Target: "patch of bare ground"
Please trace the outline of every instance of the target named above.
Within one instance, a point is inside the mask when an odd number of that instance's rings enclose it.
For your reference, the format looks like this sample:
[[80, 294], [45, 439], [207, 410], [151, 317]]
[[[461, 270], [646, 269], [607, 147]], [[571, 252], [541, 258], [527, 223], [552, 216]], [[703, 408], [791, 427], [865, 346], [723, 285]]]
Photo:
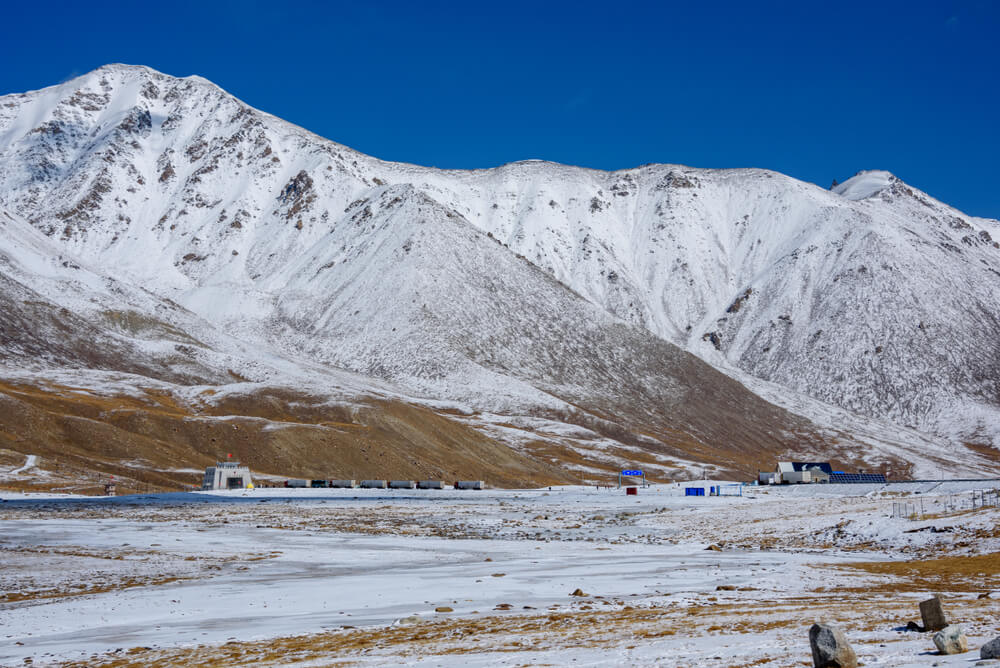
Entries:
[[9, 603], [31, 602], [52, 599], [100, 594], [133, 588], [163, 585], [194, 578], [188, 578], [164, 576], [140, 578], [132, 577], [109, 583], [82, 583], [66, 588], [52, 588], [15, 592], [8, 592], [0, 594], [0, 602]]
[[325, 399], [278, 388], [216, 399], [208, 394], [200, 405], [187, 405], [162, 392], [147, 391], [141, 396], [108, 396], [77, 388], [53, 385], [38, 387], [0, 381], [0, 448], [16, 453], [40, 455], [58, 474], [47, 480], [0, 482], [7, 489], [101, 492], [103, 482], [114, 474], [119, 494], [190, 489], [200, 484], [200, 475], [175, 471], [184, 468], [203, 468], [230, 453], [258, 472], [307, 478], [482, 479], [493, 485], [511, 487], [578, 482], [576, 478], [558, 466], [534, 460], [468, 426], [428, 408], [396, 401], [369, 400], [353, 406], [329, 405]]
[[150, 548], [99, 548], [70, 545], [43, 545], [39, 546], [0, 546], [0, 562], [6, 565], [0, 575], [0, 603], [13, 610], [22, 605], [28, 605], [72, 597], [92, 596], [136, 588], [160, 586], [183, 581], [203, 580], [222, 573], [228, 567], [244, 571], [246, 564], [276, 557], [278, 553], [250, 553], [237, 555], [211, 555], [164, 552]]
[[[670, 637], [730, 636], [744, 634], [763, 634], [782, 629], [806, 629], [813, 619], [823, 619], [843, 624], [855, 630], [887, 630], [914, 616], [917, 607], [913, 599], [867, 598], [857, 593], [844, 596], [840, 592], [755, 601], [719, 600], [702, 604], [667, 604], [636, 607], [615, 600], [613, 610], [580, 609], [536, 614], [515, 613], [461, 618], [431, 619], [410, 625], [340, 630], [310, 635], [174, 649], [133, 648], [125, 655], [93, 657], [85, 663], [64, 664], [72, 667], [95, 666], [129, 668], [152, 665], [172, 667], [196, 665], [281, 665], [309, 661], [329, 665], [327, 661], [384, 655], [396, 657], [473, 655], [484, 653], [506, 653], [577, 648], [627, 647]], [[949, 601], [949, 610], [959, 619], [997, 609], [996, 602], [973, 600]], [[763, 658], [751, 665], [766, 665], [773, 659]]]
[[861, 572], [874, 576], [883, 576], [876, 580], [854, 588], [859, 591], [892, 593], [907, 592], [929, 592], [944, 591], [962, 593], [982, 592], [1000, 588], [1000, 553], [976, 555], [961, 555], [905, 561], [854, 562], [839, 566], [840, 570], [848, 572]]
[[194, 665], [276, 665], [301, 661], [321, 661], [329, 657], [348, 657], [389, 651], [396, 655], [428, 654], [459, 655], [487, 652], [512, 652], [559, 647], [599, 647], [620, 636], [627, 629], [627, 636], [646, 640], [678, 633], [681, 615], [668, 609], [630, 608], [604, 612], [559, 612], [531, 615], [516, 614], [435, 620], [408, 625], [347, 630], [253, 642], [231, 642], [221, 646], [205, 646], [172, 650], [153, 650], [137, 648], [136, 653], [123, 657], [97, 657], [85, 663], [70, 663], [66, 666], [81, 667], [85, 665], [129, 668], [154, 664], [167, 667]]

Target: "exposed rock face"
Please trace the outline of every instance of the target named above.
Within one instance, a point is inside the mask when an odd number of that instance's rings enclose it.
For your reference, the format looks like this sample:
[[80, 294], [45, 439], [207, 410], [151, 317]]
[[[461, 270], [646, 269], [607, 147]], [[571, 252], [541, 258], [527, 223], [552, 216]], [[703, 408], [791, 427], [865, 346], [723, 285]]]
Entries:
[[966, 636], [963, 629], [957, 625], [950, 625], [939, 631], [934, 635], [933, 640], [935, 645], [941, 654], [958, 654], [968, 651], [968, 645]]
[[825, 624], [814, 624], [810, 630], [809, 635], [812, 652], [814, 668], [857, 668], [857, 657], [843, 632], [837, 627]]

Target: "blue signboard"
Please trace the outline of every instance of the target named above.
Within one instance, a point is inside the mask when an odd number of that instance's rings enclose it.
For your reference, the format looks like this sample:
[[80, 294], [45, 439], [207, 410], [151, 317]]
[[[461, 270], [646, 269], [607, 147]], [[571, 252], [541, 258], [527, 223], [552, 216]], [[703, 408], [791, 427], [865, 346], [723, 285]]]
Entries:
[[640, 470], [623, 470], [621, 473], [622, 476], [631, 477], [642, 477], [644, 473]]

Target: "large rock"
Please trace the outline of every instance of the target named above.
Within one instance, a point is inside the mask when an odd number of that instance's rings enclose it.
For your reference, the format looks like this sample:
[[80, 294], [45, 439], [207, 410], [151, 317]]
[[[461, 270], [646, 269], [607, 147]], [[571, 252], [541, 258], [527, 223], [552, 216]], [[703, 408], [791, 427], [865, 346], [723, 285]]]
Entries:
[[934, 635], [933, 640], [940, 653], [945, 654], [958, 654], [968, 651], [968, 643], [963, 629], [957, 625], [950, 625], [939, 631]]
[[921, 602], [919, 606], [925, 631], [938, 631], [945, 628], [948, 624], [947, 618], [942, 606], [942, 602], [939, 596], [936, 595], [932, 598]]
[[843, 632], [837, 627], [825, 624], [814, 624], [810, 630], [809, 635], [812, 652], [814, 668], [857, 668], [857, 656], [847, 640]]
[[980, 654], [980, 659], [1000, 659], [1000, 636], [998, 636], [981, 647]]

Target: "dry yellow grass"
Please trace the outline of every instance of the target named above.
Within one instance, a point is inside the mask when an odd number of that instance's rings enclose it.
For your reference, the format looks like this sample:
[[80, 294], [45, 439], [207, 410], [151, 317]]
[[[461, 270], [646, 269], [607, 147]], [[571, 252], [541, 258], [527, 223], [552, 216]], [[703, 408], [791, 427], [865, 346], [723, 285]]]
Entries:
[[141, 396], [107, 396], [64, 385], [32, 386], [0, 381], [0, 446], [9, 452], [40, 455], [51, 475], [44, 481], [25, 476], [0, 483], [4, 488], [22, 490], [65, 490], [100, 493], [109, 476], [115, 476], [119, 493], [186, 489], [201, 484], [198, 474], [171, 472], [179, 468], [202, 468], [231, 453], [257, 472], [311, 478], [482, 479], [493, 485], [515, 487], [578, 482], [565, 468], [532, 459], [445, 414], [405, 402], [372, 400], [348, 407], [328, 404], [325, 398], [278, 389], [221, 397], [204, 394], [194, 404], [186, 405], [165, 392], [148, 390]]
[[[618, 606], [610, 610], [575, 609], [537, 614], [516, 613], [470, 617], [439, 616], [417, 624], [361, 629], [348, 628], [323, 633], [249, 642], [231, 641], [227, 644], [157, 650], [136, 647], [126, 655], [97, 657], [84, 663], [65, 664], [74, 668], [86, 666], [124, 668], [154, 665], [170, 668], [193, 665], [281, 665], [299, 661], [314, 661], [324, 665], [341, 665], [353, 656], [386, 654], [395, 657], [439, 655], [452, 656], [486, 652], [501, 653], [586, 647], [615, 647], [678, 636], [693, 637], [763, 634], [779, 629], [799, 629], [816, 617], [848, 625], [857, 630], [888, 629], [917, 614], [914, 600], [839, 591], [833, 594], [814, 594], [756, 601], [752, 604], [731, 598], [711, 604], [675, 605], [648, 607]], [[963, 600], [949, 601], [949, 610], [962, 617], [996, 614], [997, 601]], [[752, 665], [767, 665], [773, 660], [763, 657]]]
[[841, 570], [858, 571], [883, 577], [883, 581], [866, 585], [863, 590], [875, 592], [929, 592], [942, 591], [970, 593], [992, 590], [1000, 587], [1000, 552], [980, 555], [964, 555], [906, 561], [856, 562], [839, 566]]

